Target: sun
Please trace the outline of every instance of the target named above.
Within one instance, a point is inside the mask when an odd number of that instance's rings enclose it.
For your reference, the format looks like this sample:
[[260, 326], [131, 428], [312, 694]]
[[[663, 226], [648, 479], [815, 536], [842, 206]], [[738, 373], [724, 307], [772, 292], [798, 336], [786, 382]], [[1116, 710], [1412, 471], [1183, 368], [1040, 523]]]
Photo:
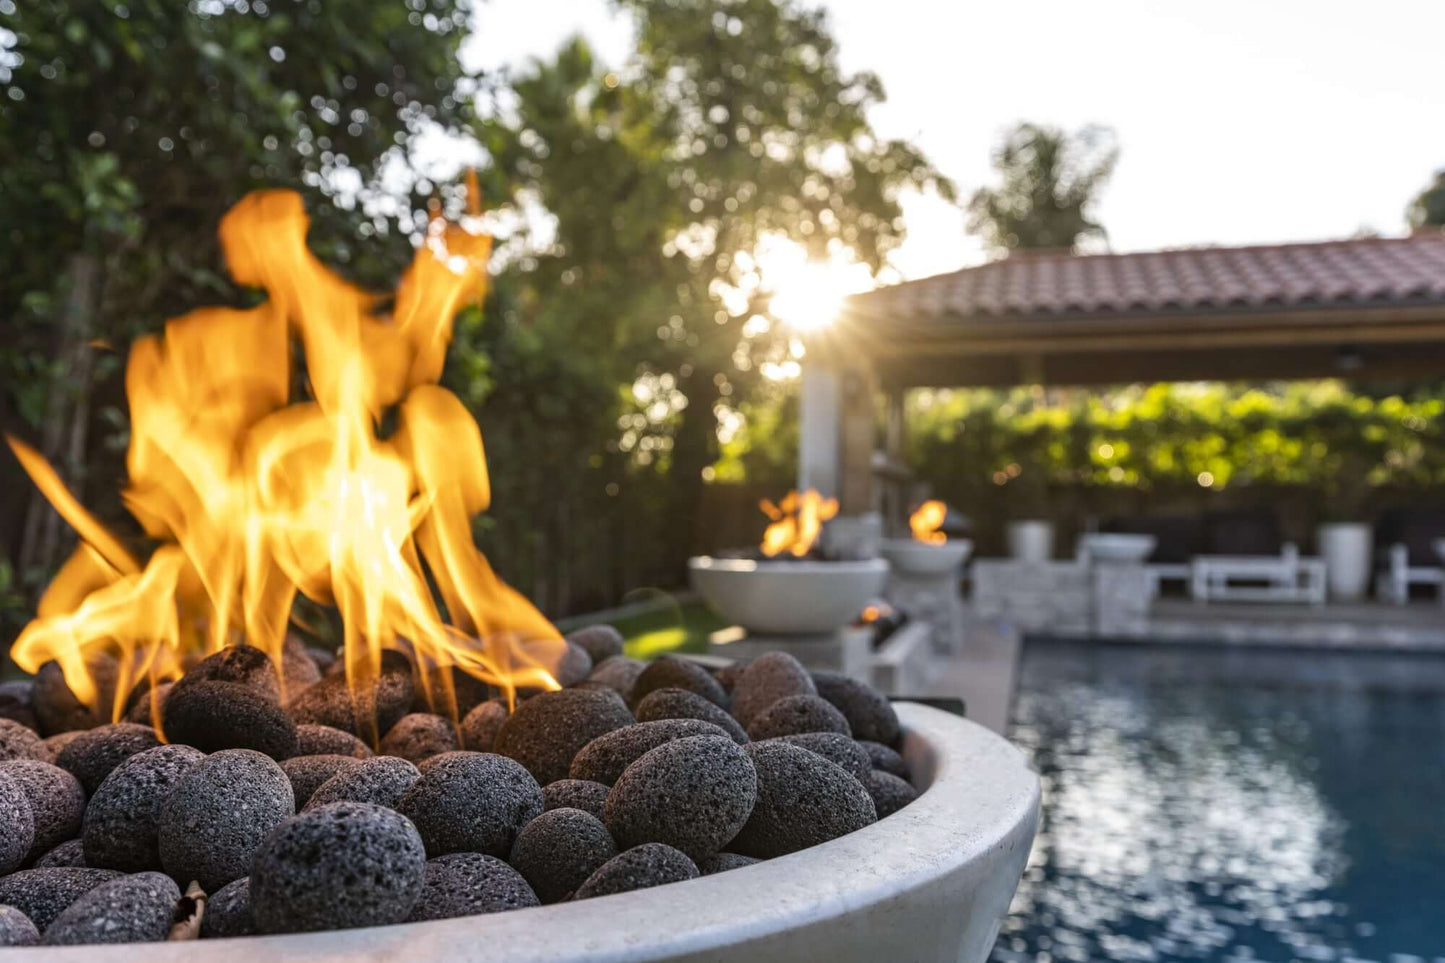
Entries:
[[771, 291], [770, 314], [799, 333], [819, 331], [831, 325], [837, 318], [847, 296], [873, 288], [871, 275], [866, 266], [854, 260], [846, 249], [833, 252], [829, 258], [810, 258], [802, 245], [779, 237], [762, 246], [756, 258], [764, 288]]

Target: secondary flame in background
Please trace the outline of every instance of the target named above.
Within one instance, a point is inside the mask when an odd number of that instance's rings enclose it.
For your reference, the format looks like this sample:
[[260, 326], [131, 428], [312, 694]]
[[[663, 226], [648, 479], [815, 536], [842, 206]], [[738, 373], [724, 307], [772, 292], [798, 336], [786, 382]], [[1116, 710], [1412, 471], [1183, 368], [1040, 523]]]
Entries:
[[[385, 315], [380, 297], [356, 288], [329, 271], [306, 248], [307, 217], [298, 194], [274, 190], [248, 195], [223, 218], [219, 233], [231, 273], [239, 283], [266, 289], [267, 303], [250, 310], [204, 308], [168, 322], [162, 335], [139, 339], [131, 348], [125, 380], [132, 420], [125, 505], [158, 546], [143, 565], [77, 501], [39, 453], [6, 436], [28, 473], [82, 540], [46, 591], [36, 615], [11, 648], [15, 663], [32, 672], [53, 658], [78, 698], [95, 708], [99, 693], [85, 665], [100, 651], [119, 656], [123, 675], [110, 714], [119, 719], [132, 681], [145, 674], [153, 683], [178, 676], [190, 658], [244, 641], [266, 651], [278, 666], [296, 593], [338, 609], [343, 623], [345, 671], [353, 694], [375, 681], [384, 648], [406, 649], [424, 670], [418, 676], [433, 707], [454, 711], [453, 668], [510, 692], [517, 686], [557, 688], [551, 674], [563, 646], [557, 631], [526, 599], [499, 580], [471, 539], [471, 516], [488, 509], [490, 488], [480, 430], [458, 398], [438, 385], [456, 311], [483, 292], [490, 239], [435, 220]], [[310, 397], [292, 398], [292, 339], [302, 348]], [[392, 415], [396, 430], [383, 439], [377, 425]]]
[[946, 543], [948, 537], [940, 530], [948, 513], [946, 506], [942, 501], [930, 500], [925, 502], [910, 516], [909, 524], [914, 539], [928, 544], [939, 545]]
[[760, 547], [765, 556], [772, 557], [788, 552], [796, 557], [806, 556], [821, 533], [822, 524], [837, 515], [839, 506], [836, 498], [824, 498], [815, 490], [810, 489], [802, 493], [790, 491], [778, 505], [767, 499], [760, 501], [760, 509], [773, 521], [766, 528]]

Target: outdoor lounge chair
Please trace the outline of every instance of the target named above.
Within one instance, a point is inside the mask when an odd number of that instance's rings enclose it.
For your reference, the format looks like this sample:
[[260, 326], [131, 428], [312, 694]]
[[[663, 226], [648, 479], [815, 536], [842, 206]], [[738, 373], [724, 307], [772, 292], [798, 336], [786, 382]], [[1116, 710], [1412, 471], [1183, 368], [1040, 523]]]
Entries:
[[1379, 600], [1401, 605], [1409, 602], [1412, 585], [1432, 586], [1441, 603], [1445, 605], [1445, 571], [1437, 546], [1445, 536], [1445, 512], [1425, 509], [1392, 509], [1383, 513], [1376, 527], [1376, 543], [1380, 548], [1382, 567], [1376, 581], [1376, 595]]
[[1277, 520], [1271, 514], [1259, 512], [1212, 513], [1206, 518], [1207, 552], [1190, 560], [1190, 595], [1201, 604], [1214, 601], [1301, 602], [1321, 605], [1326, 599], [1326, 570], [1322, 559], [1300, 556], [1296, 545], [1281, 541]]

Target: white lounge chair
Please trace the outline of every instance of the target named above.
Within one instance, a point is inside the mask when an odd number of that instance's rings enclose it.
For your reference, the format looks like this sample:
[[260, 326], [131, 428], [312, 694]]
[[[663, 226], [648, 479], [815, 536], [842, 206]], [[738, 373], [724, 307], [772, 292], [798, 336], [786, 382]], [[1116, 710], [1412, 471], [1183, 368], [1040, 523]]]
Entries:
[[[1441, 604], [1445, 606], [1445, 568], [1438, 566], [1411, 566], [1407, 544], [1397, 543], [1389, 546], [1385, 553], [1386, 569], [1377, 577], [1376, 588], [1377, 599], [1404, 606], [1409, 601], [1411, 585], [1433, 585]], [[1434, 546], [1437, 554], [1444, 558], [1440, 550], [1445, 547], [1445, 539], [1435, 540]]]
[[1326, 569], [1322, 558], [1300, 556], [1296, 545], [1286, 543], [1279, 555], [1202, 555], [1194, 557], [1190, 564], [1191, 596], [1201, 604], [1213, 601], [1306, 603], [1316, 605], [1323, 604], [1326, 597]]

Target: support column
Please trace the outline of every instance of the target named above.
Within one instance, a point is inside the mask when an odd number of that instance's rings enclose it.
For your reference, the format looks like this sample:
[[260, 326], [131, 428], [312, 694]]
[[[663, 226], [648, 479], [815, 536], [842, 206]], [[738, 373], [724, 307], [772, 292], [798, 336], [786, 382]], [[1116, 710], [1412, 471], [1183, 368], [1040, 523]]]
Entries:
[[821, 361], [810, 358], [804, 363], [800, 389], [799, 460], [797, 487], [799, 491], [815, 489], [825, 496], [837, 497], [840, 485], [842, 418], [841, 376], [838, 371], [825, 365]]

